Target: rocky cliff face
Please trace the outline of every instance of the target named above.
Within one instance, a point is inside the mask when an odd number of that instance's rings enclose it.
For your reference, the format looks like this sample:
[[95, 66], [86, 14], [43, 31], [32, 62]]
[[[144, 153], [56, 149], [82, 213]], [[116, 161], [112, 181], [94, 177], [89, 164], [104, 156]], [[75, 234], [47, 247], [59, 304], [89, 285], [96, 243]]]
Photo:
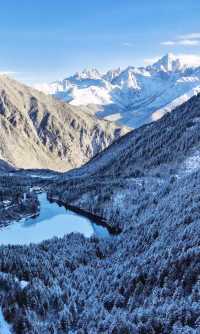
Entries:
[[21, 84], [5, 76], [0, 76], [0, 158], [10, 163], [19, 168], [47, 168], [62, 171], [77, 167], [86, 162], [122, 135], [126, 133], [128, 130], [108, 121], [98, 120], [94, 117], [86, 113], [83, 108], [71, 106], [65, 103], [57, 101], [53, 98]]

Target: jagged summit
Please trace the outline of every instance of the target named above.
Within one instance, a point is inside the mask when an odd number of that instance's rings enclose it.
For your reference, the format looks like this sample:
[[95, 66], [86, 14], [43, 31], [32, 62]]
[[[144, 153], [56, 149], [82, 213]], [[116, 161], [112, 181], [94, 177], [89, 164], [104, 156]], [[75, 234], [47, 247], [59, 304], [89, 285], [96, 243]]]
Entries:
[[180, 58], [178, 58], [172, 53], [168, 53], [151, 66], [150, 67], [159, 71], [168, 72], [175, 72], [183, 69], [183, 65]]
[[121, 73], [121, 69], [119, 66], [119, 68], [107, 71], [107, 73], [102, 77], [107, 81], [112, 82], [112, 80], [116, 78]]
[[81, 72], [76, 72], [74, 76], [72, 76], [73, 79], [73, 77], [79, 80], [83, 80], [87, 79], [94, 80], [101, 79], [102, 75], [97, 69], [93, 68], [91, 69], [85, 69]]
[[149, 69], [153, 68], [154, 70], [166, 72], [182, 72], [190, 68], [195, 69], [200, 66], [200, 63], [196, 61], [195, 63], [194, 60], [194, 59], [189, 56], [186, 55], [186, 57], [183, 55], [176, 56], [175, 54], [171, 53], [167, 53], [167, 54], [158, 60], [152, 65], [147, 67]]

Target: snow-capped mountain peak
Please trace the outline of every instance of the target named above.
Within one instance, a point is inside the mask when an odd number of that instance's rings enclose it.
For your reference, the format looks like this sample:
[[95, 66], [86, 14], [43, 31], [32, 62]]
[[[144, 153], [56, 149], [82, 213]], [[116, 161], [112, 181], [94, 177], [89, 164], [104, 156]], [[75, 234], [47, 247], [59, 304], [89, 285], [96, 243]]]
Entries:
[[89, 112], [94, 113], [99, 117], [135, 128], [143, 124], [151, 121], [163, 114], [170, 111], [190, 98], [199, 90], [200, 84], [200, 66], [199, 58], [189, 55], [185, 55], [177, 56], [169, 52], [150, 66], [144, 67], [136, 67], [130, 66], [123, 70], [119, 68], [111, 70], [104, 74], [102, 74], [96, 69], [85, 70], [61, 81], [55, 82], [49, 85], [37, 86], [37, 88], [55, 96], [57, 98], [68, 102], [73, 105], [84, 105], [89, 107]]
[[93, 68], [94, 69], [85, 69], [81, 72], [77, 72], [74, 77], [77, 79], [82, 80], [86, 79], [95, 80], [101, 79], [102, 75], [100, 73], [97, 69]]
[[186, 65], [183, 64], [180, 58], [178, 58], [174, 55], [175, 54], [169, 53], [167, 54], [152, 65], [151, 68], [152, 68], [158, 71], [169, 72], [174, 72], [182, 70]]
[[112, 82], [113, 84], [119, 86], [117, 87], [122, 87], [125, 89], [131, 89], [136, 90], [140, 88], [139, 86], [139, 82], [138, 82], [136, 73], [132, 67], [130, 67], [120, 73], [119, 74], [118, 76], [114, 78]]
[[148, 69], [152, 68], [157, 71], [170, 72], [176, 72], [183, 71], [189, 68], [195, 68], [199, 66], [200, 66], [200, 62], [199, 59], [194, 59], [196, 58], [192, 55], [181, 55], [177, 56], [172, 53], [169, 53], [167, 54], [155, 62], [153, 65], [149, 66], [148, 65]]
[[120, 66], [119, 68], [111, 70], [110, 70], [102, 77], [107, 81], [112, 82], [112, 80], [119, 76], [121, 72]]

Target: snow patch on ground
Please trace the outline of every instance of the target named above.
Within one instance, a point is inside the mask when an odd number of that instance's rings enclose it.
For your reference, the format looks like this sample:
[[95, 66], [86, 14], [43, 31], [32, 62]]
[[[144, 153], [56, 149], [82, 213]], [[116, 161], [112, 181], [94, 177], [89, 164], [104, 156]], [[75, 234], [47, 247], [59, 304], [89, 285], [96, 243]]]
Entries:
[[180, 174], [190, 174], [200, 169], [200, 152], [198, 151], [196, 152], [185, 160], [180, 169]]
[[26, 280], [22, 280], [21, 279], [20, 284], [21, 289], [23, 289], [27, 287], [29, 283], [30, 282], [24, 281]]

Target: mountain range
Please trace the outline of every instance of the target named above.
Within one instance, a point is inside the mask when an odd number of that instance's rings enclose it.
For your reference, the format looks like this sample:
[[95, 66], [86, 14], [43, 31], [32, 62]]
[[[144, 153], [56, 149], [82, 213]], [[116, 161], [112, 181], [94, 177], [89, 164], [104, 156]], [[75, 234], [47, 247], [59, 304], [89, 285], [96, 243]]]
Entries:
[[100, 118], [117, 122], [118, 124], [125, 125], [132, 128], [136, 128], [144, 124], [158, 119], [166, 113], [185, 102], [200, 91], [200, 67], [194, 65], [187, 62], [182, 58], [169, 53], [157, 61], [152, 65], [144, 67], [136, 67], [130, 66], [123, 70], [119, 68], [103, 74], [96, 69], [88, 70], [73, 75], [63, 80], [47, 84], [36, 85], [36, 88], [48, 94], [54, 95], [57, 99], [66, 101], [73, 105], [87, 107], [88, 112]]
[[[1, 159], [18, 168], [40, 168], [53, 169], [59, 171], [63, 171], [80, 166], [94, 156], [120, 136], [129, 130], [125, 127], [119, 126], [112, 122], [98, 119], [94, 116], [87, 113], [84, 107], [73, 106], [63, 102], [59, 101], [36, 90], [21, 84], [4, 75], [0, 75], [0, 130], [1, 134], [0, 141], [0, 159]], [[0, 166], [5, 167], [1, 161]]]
[[[52, 178], [40, 180], [26, 171], [1, 175], [1, 186], [3, 190], [16, 192], [43, 185], [50, 201], [55, 201], [94, 217], [101, 217], [105, 225], [117, 233], [101, 238], [94, 235], [87, 239], [79, 233], [71, 233], [61, 238], [56, 238], [27, 246], [11, 245], [0, 247], [0, 295], [2, 314], [14, 333], [86, 333], [119, 334], [124, 333], [199, 334], [200, 322], [200, 262], [200, 214], [200, 93], [166, 115], [160, 119], [133, 130], [119, 138], [81, 167], [62, 173], [54, 173]], [[47, 146], [54, 141], [51, 136], [58, 123], [60, 132], [66, 126], [68, 134], [71, 117], [83, 120], [91, 125], [91, 116], [82, 111], [81, 107], [74, 107], [19, 84], [7, 78], [3, 78], [1, 84], [5, 86], [1, 94], [1, 131], [8, 142], [6, 152], [18, 150], [18, 145], [25, 139], [23, 159], [27, 159], [26, 144], [31, 149], [34, 142], [30, 125], [32, 121], [39, 142], [46, 137]], [[31, 134], [30, 142], [25, 138], [24, 129]], [[105, 121], [99, 121], [99, 126], [104, 122], [115, 129], [116, 125]], [[10, 135], [14, 136], [16, 145], [11, 146]], [[48, 109], [50, 122], [46, 122], [45, 113]], [[80, 155], [81, 146], [78, 140], [76, 148]], [[40, 155], [47, 148], [44, 143], [43, 151], [36, 147]], [[36, 159], [32, 150], [28, 159]], [[80, 128], [73, 134], [79, 137]], [[128, 129], [120, 128], [123, 133]]]

